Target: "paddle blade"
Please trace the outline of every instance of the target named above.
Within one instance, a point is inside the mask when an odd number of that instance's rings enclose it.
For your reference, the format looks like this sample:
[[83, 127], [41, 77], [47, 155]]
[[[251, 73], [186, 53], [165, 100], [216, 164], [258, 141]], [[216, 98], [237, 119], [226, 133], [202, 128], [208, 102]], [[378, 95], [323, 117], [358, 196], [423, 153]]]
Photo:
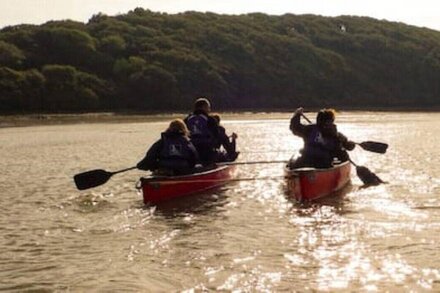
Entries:
[[100, 169], [97, 169], [89, 171], [83, 173], [77, 174], [74, 177], [74, 181], [76, 186], [78, 190], [83, 190], [101, 185], [107, 182], [113, 174], [113, 173]]
[[384, 143], [377, 142], [371, 141], [366, 141], [358, 144], [365, 150], [378, 153], [384, 154], [386, 151], [388, 147], [388, 144]]
[[378, 185], [382, 183], [384, 183], [377, 175], [373, 173], [367, 168], [363, 166], [356, 166], [356, 172], [361, 181], [366, 185], [370, 186], [374, 185]]

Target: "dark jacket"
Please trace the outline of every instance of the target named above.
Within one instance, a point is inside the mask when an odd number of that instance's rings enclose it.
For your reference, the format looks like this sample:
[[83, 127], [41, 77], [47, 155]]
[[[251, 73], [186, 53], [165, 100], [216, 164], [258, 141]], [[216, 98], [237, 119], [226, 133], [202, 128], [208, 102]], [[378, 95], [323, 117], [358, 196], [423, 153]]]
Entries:
[[[228, 135], [226, 134], [226, 130], [223, 126], [219, 125], [218, 126], [218, 134], [215, 146], [217, 153], [218, 153], [216, 162], [217, 161], [233, 161], [237, 158], [238, 154], [236, 151], [236, 140], [234, 139], [230, 139]], [[221, 151], [221, 147], [223, 147], [226, 152], [227, 153]]]
[[185, 118], [184, 121], [188, 128], [190, 132], [190, 137], [191, 141], [199, 153], [200, 159], [204, 164], [209, 163], [214, 161], [216, 152], [215, 148], [216, 142], [218, 138], [219, 133], [216, 120], [203, 111], [201, 110], [196, 110]]
[[137, 164], [137, 168], [143, 170], [149, 170], [153, 171], [159, 169], [164, 169], [169, 170], [176, 174], [189, 172], [199, 160], [197, 151], [194, 146], [189, 140], [189, 139], [179, 132], [164, 132], [159, 140], [154, 143], [147, 152], [145, 157]]
[[[211, 139], [218, 137], [217, 121], [207, 113], [201, 110], [197, 110], [190, 114], [184, 119], [184, 121], [188, 128], [190, 132], [190, 139], [204, 138], [208, 137]], [[192, 122], [195, 121], [199, 122], [206, 125], [200, 125], [200, 132], [196, 132], [197, 126]]]
[[348, 155], [345, 150], [352, 150], [355, 146], [355, 144], [347, 139], [343, 134], [337, 131], [337, 127], [334, 124], [330, 127], [325, 129], [315, 124], [303, 125], [300, 121], [301, 114], [297, 114], [292, 117], [290, 124], [290, 129], [294, 135], [303, 138], [304, 143], [304, 147], [302, 150], [301, 167], [309, 166], [308, 167], [326, 168], [331, 166], [334, 158], [344, 161], [348, 160]]

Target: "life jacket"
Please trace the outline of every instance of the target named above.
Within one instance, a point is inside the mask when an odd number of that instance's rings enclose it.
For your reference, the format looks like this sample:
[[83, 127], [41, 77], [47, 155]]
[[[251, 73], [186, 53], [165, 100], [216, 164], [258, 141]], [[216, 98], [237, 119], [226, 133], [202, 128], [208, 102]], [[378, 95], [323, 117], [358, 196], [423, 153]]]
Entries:
[[315, 126], [310, 132], [305, 141], [305, 147], [307, 148], [309, 147], [322, 149], [324, 151], [334, 151], [338, 146], [338, 142], [337, 138], [329, 137], [324, 136], [317, 126]]
[[190, 161], [194, 159], [193, 151], [190, 147], [191, 143], [186, 137], [179, 133], [162, 133], [162, 140], [163, 142], [159, 157], [159, 167], [174, 169], [172, 168], [181, 168], [190, 167]]
[[305, 139], [304, 148], [302, 152], [305, 157], [309, 160], [315, 162], [314, 165], [318, 165], [325, 166], [329, 165], [333, 160], [334, 154], [337, 149], [339, 145], [337, 139], [332, 137], [325, 137], [316, 125], [310, 132], [308, 136]]
[[213, 140], [213, 136], [211, 132], [208, 127], [208, 117], [203, 114], [192, 114], [186, 119], [186, 123], [188, 128], [190, 132], [190, 136], [191, 140], [195, 145], [206, 144], [214, 144]]

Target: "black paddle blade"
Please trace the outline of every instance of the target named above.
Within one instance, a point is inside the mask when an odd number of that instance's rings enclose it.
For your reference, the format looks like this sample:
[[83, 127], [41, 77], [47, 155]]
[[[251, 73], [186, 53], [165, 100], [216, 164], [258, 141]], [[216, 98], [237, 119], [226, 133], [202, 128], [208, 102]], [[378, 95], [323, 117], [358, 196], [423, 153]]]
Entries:
[[366, 185], [370, 186], [377, 185], [384, 183], [377, 175], [373, 173], [367, 168], [363, 166], [356, 166], [356, 172], [361, 181]]
[[371, 141], [366, 141], [358, 144], [365, 150], [378, 153], [384, 154], [386, 151], [388, 147], [388, 144], [384, 143], [377, 142]]
[[97, 169], [89, 171], [83, 173], [77, 174], [74, 177], [74, 181], [76, 186], [78, 190], [83, 190], [101, 185], [107, 182], [113, 174], [113, 173], [100, 169]]

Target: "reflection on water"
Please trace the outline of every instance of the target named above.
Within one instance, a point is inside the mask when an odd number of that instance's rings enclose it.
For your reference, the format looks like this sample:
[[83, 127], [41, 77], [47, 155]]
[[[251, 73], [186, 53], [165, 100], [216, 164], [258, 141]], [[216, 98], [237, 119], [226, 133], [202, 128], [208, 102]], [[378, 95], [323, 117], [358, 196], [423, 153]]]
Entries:
[[[235, 182], [207, 193], [166, 202], [156, 206], [145, 205], [133, 185], [144, 172], [134, 171], [116, 175], [104, 186], [81, 192], [75, 190], [72, 180], [74, 174], [91, 169], [118, 170], [135, 164], [164, 129], [166, 122], [48, 126], [0, 129], [1, 203], [3, 210], [0, 216], [0, 290], [85, 291], [200, 291], [205, 290], [276, 291], [440, 291], [440, 262], [438, 258], [440, 223], [440, 171], [437, 129], [440, 125], [440, 114], [415, 114], [360, 112], [339, 114], [339, 129], [356, 142], [368, 140], [384, 141], [391, 145], [386, 155], [380, 155], [356, 149], [350, 154], [354, 161], [367, 167], [389, 183], [369, 188], [361, 188], [361, 182], [353, 172], [351, 184], [337, 195], [316, 202], [299, 204], [285, 195], [285, 182], [276, 178], [283, 176], [282, 165], [272, 164], [239, 166], [238, 177], [257, 179]], [[303, 144], [288, 131], [289, 114], [277, 114], [274, 119], [257, 120], [250, 115], [223, 121], [228, 130], [238, 133], [242, 161], [285, 160]]]

